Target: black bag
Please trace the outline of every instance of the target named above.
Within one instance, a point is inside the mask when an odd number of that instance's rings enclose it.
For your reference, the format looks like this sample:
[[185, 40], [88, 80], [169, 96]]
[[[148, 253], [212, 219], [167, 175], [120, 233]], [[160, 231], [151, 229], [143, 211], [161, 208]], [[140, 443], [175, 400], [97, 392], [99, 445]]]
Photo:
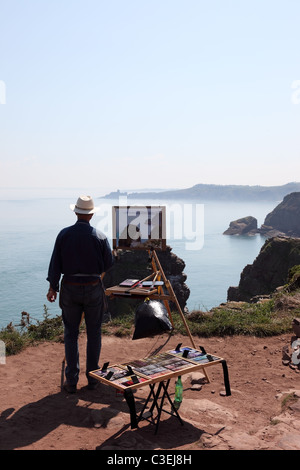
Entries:
[[165, 307], [161, 302], [153, 300], [146, 299], [143, 303], [138, 306], [135, 312], [135, 330], [133, 336], [133, 340], [161, 334], [166, 331], [172, 330], [172, 326], [169, 319], [167, 311]]

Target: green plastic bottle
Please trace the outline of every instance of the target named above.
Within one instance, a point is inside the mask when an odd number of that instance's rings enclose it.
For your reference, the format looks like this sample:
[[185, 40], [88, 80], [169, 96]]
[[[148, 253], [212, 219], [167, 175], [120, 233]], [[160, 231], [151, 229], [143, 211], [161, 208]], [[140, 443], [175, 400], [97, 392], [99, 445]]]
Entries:
[[177, 380], [175, 384], [175, 390], [174, 407], [178, 410], [180, 406], [183, 398], [183, 385], [181, 380], [181, 376], [178, 376]]

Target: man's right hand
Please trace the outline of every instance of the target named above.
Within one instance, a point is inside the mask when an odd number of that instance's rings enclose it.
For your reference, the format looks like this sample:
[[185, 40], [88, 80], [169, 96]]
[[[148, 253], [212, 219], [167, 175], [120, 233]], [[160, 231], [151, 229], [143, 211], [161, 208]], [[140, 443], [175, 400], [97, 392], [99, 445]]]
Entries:
[[53, 302], [55, 301], [57, 296], [57, 292], [53, 289], [50, 287], [48, 292], [46, 296], [49, 302]]

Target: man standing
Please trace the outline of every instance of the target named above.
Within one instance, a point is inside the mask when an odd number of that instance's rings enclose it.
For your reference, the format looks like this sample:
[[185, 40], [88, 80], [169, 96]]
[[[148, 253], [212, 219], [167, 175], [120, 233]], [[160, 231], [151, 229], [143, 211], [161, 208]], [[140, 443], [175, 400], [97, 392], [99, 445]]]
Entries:
[[101, 327], [105, 303], [105, 296], [101, 276], [113, 265], [113, 259], [111, 249], [105, 235], [90, 225], [90, 220], [98, 209], [94, 205], [93, 199], [89, 196], [79, 196], [76, 205], [69, 206], [77, 216], [77, 222], [73, 225], [62, 229], [57, 236], [49, 267], [47, 280], [51, 283], [47, 295], [48, 301], [52, 302], [56, 300], [61, 275], [63, 275], [60, 288], [59, 304], [62, 310], [62, 316], [64, 328], [65, 355], [67, 364], [65, 372], [66, 378], [66, 383], [64, 387], [68, 393], [75, 393], [79, 376], [79, 363], [78, 340], [80, 322], [84, 313], [87, 337], [86, 366], [86, 374], [88, 381], [88, 388], [93, 389], [98, 383], [89, 376], [89, 371], [98, 369], [101, 346]]

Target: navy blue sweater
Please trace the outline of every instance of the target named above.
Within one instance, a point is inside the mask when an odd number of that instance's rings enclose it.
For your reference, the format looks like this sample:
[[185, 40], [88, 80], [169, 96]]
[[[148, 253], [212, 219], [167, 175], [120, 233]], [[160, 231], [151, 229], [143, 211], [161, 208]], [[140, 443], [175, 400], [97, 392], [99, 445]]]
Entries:
[[48, 275], [47, 279], [50, 283], [50, 286], [57, 291], [59, 290], [59, 283], [62, 273], [65, 280], [76, 282], [88, 282], [98, 277], [112, 266], [113, 260], [111, 249], [106, 236], [101, 232], [90, 225], [88, 221], [80, 219], [73, 225], [65, 228], [61, 230], [56, 239], [49, 266]]

